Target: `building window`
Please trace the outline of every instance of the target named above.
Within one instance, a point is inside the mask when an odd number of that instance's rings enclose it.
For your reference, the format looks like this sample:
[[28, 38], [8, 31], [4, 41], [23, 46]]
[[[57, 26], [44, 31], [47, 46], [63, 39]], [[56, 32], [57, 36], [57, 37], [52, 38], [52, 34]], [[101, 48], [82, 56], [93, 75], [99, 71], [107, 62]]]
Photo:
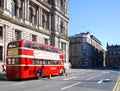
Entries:
[[12, 0], [11, 7], [12, 5], [11, 10], [12, 8], [11, 12], [12, 10], [12, 15], [15, 16], [16, 14], [17, 9], [16, 8], [16, 4], [14, 0]]
[[87, 38], [83, 38], [83, 42], [87, 42]]
[[63, 0], [61, 0], [60, 3], [60, 8], [64, 13], [65, 9], [65, 3], [64, 5], [65, 1]]
[[61, 43], [61, 48], [66, 51], [66, 43], [62, 42]]
[[47, 43], [48, 45], [48, 39], [45, 38], [44, 40], [46, 45]]
[[42, 27], [48, 29], [49, 29], [49, 13], [45, 11], [43, 11], [42, 14]]
[[3, 38], [3, 27], [0, 27], [0, 40], [4, 39]]
[[33, 13], [31, 6], [29, 9], [29, 22], [32, 23], [32, 19], [33, 15], [32, 13]]
[[85, 57], [87, 56], [87, 53], [86, 52], [82, 52], [82, 56]]
[[55, 22], [56, 22], [55, 25], [57, 26], [57, 30], [55, 31], [59, 32], [59, 17], [60, 16], [56, 15], [57, 18]]
[[49, 4], [52, 4], [52, 0], [43, 0]]
[[0, 0], [0, 7], [2, 7], [2, 1], [4, 0]]
[[61, 8], [60, 7], [60, 0], [57, 0], [57, 7]]
[[120, 51], [118, 51], [118, 54], [120, 54]]
[[38, 12], [38, 6], [32, 2], [30, 2], [29, 7], [29, 22], [33, 24], [33, 25], [37, 25], [38, 24], [37, 20]]
[[63, 50], [64, 58], [64, 62], [66, 62], [66, 43], [65, 42], [61, 42], [61, 47]]
[[0, 12], [3, 12], [4, 4], [4, 0], [0, 0]]
[[37, 6], [35, 10], [34, 20], [34, 24], [37, 25]]
[[24, 0], [21, 0], [20, 4], [19, 13], [19, 17], [22, 18], [23, 18], [23, 8]]
[[61, 21], [60, 24], [60, 33], [63, 33], [63, 21]]
[[112, 54], [112, 52], [110, 51], [107, 53]]
[[12, 15], [17, 17], [22, 18], [23, 8], [23, 2], [25, 1], [21, 0], [12, 0], [11, 5], [11, 7], [12, 11], [11, 9]]
[[116, 51], [112, 52], [115, 54], [116, 54]]
[[37, 36], [36, 35], [32, 35], [32, 41], [37, 41]]
[[4, 47], [0, 46], [0, 63], [3, 59], [2, 60], [3, 53], [3, 48]]
[[82, 50], [87, 50], [87, 45], [85, 44], [82, 45]]
[[15, 31], [15, 38], [16, 40], [21, 39], [21, 34], [22, 36], [21, 31], [17, 30], [16, 30]]
[[61, 32], [64, 36], [65, 34], [65, 25], [63, 20], [61, 20], [60, 27], [60, 34]]

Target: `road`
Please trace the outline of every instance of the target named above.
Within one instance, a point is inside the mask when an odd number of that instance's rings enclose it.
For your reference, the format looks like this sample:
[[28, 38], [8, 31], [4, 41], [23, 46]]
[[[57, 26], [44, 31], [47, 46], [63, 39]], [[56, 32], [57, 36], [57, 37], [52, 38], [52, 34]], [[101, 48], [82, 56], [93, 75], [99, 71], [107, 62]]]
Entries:
[[48, 77], [43, 77], [43, 78], [38, 80], [32, 79], [23, 80], [19, 81], [7, 80], [0, 80], [0, 91], [112, 91], [115, 85], [117, 79], [118, 79], [120, 72], [116, 70], [106, 70], [86, 69], [88, 70], [84, 69], [84, 70], [75, 69], [71, 71], [70, 71], [68, 76], [52, 76], [51, 79], [48, 79]]

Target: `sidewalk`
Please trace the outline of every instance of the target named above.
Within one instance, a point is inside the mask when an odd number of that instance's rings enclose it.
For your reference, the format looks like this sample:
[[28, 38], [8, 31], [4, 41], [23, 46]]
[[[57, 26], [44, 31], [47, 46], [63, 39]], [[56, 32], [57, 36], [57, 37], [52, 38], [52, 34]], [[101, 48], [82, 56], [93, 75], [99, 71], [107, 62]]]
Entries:
[[0, 72], [2, 72], [2, 66], [3, 62], [0, 62]]
[[68, 71], [68, 73], [73, 73], [85, 71], [88, 71], [88, 69], [78, 69], [70, 68]]
[[120, 75], [119, 78], [118, 78], [114, 87], [112, 91], [120, 91]]
[[6, 73], [4, 72], [2, 72], [2, 66], [3, 62], [0, 62], [0, 80], [2, 80], [6, 77]]
[[6, 72], [0, 72], [0, 80], [4, 80], [6, 76]]

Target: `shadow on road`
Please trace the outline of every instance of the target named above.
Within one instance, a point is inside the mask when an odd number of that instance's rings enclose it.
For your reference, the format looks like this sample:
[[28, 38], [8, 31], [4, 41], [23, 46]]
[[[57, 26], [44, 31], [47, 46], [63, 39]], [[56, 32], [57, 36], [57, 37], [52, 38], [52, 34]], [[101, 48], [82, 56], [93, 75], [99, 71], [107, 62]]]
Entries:
[[116, 71], [120, 71], [120, 68], [116, 68], [108, 67], [92, 67], [90, 68], [70, 68], [73, 69], [86, 69], [87, 71], [87, 69], [100, 70], [111, 70]]

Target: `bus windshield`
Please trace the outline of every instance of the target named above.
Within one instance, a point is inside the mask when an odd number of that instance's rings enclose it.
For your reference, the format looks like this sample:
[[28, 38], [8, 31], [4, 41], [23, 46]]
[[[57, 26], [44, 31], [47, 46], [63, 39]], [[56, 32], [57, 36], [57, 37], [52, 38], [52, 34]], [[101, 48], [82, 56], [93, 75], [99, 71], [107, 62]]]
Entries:
[[19, 47], [19, 43], [9, 43], [8, 48], [12, 48]]

